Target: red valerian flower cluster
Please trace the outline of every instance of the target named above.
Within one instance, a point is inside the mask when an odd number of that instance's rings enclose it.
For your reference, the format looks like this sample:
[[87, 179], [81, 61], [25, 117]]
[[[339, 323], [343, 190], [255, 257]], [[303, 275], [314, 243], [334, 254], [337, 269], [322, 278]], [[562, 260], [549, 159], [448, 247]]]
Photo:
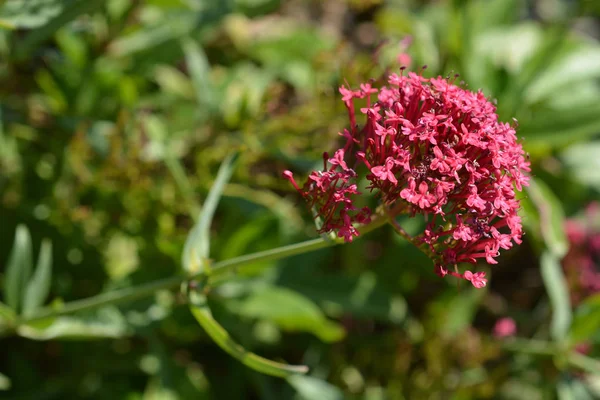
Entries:
[[[361, 84], [357, 91], [341, 86], [340, 93], [349, 113], [350, 129], [339, 134], [345, 139], [344, 145], [331, 156], [325, 154], [325, 170], [311, 173], [306, 184], [301, 189], [287, 170], [284, 174], [307, 200], [322, 221], [321, 233], [333, 231], [349, 242], [358, 234], [353, 224], [368, 222], [371, 210], [354, 208], [352, 198], [358, 194], [356, 183], [359, 171], [365, 167], [370, 190], [377, 193], [382, 203], [393, 216], [401, 214], [423, 214], [428, 220], [424, 232], [413, 238], [413, 242], [430, 255], [436, 264], [436, 273], [441, 276], [448, 274], [470, 281], [476, 288], [486, 285], [485, 273], [466, 271], [462, 274], [448, 268], [462, 262], [474, 263], [481, 258], [494, 265], [500, 249], [510, 249], [514, 243], [521, 243], [522, 229], [514, 187], [521, 190], [528, 182], [529, 163], [511, 125], [499, 122], [495, 108], [481, 92], [474, 93], [464, 89], [441, 77], [428, 78], [412, 73], [388, 76], [389, 86], [374, 88], [371, 83]], [[367, 119], [360, 129], [356, 120], [355, 100], [365, 104], [359, 111]]]
[[567, 220], [566, 225], [566, 232], [570, 243], [570, 247], [562, 262], [564, 266], [566, 275], [570, 285], [572, 299], [576, 304], [588, 296], [600, 292], [600, 203], [594, 202], [587, 206], [583, 215]]

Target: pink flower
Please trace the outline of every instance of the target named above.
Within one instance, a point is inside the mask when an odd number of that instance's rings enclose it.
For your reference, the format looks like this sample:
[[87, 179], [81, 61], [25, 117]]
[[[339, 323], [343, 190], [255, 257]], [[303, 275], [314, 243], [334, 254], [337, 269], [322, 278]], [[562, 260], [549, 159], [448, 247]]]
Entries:
[[471, 273], [473, 272], [466, 270], [463, 275], [463, 278], [469, 281], [473, 284], [473, 286], [477, 288], [481, 288], [485, 287], [487, 283], [487, 279], [485, 279], [485, 272], [481, 272]]
[[[388, 76], [388, 85], [379, 86], [372, 82], [361, 84], [358, 90], [341, 87], [342, 100], [348, 109], [349, 126], [341, 135], [345, 141], [319, 174], [311, 174], [303, 188], [298, 188], [290, 174], [285, 175], [324, 221], [321, 232], [335, 231], [348, 242], [358, 235], [351, 226], [370, 215], [370, 211], [358, 210], [353, 206], [354, 197], [359, 195], [355, 188], [356, 180], [364, 178], [369, 181], [368, 189], [375, 192], [385, 207], [411, 215], [422, 214], [429, 221], [425, 230], [412, 240], [432, 256], [438, 274], [461, 262], [476, 263], [480, 258], [494, 265], [501, 249], [510, 249], [514, 243], [521, 243], [522, 227], [518, 212], [520, 205], [514, 191], [528, 182], [529, 163], [511, 125], [499, 122], [495, 106], [480, 92], [471, 92], [442, 77], [426, 78], [416, 73], [403, 73]], [[467, 271], [463, 274], [447, 273], [470, 281], [476, 288], [485, 286], [484, 274]], [[356, 176], [359, 164], [366, 166], [367, 174], [363, 177]], [[357, 110], [354, 105], [354, 99], [366, 99], [366, 105]], [[359, 125], [357, 115], [362, 116], [363, 124]]]
[[500, 338], [514, 336], [516, 333], [516, 323], [512, 318], [506, 317], [498, 320], [494, 326], [493, 330], [494, 336]]
[[399, 162], [389, 156], [386, 160], [384, 165], [371, 168], [371, 172], [377, 177], [382, 180], [388, 180], [393, 184], [397, 184], [397, 180], [392, 170]]

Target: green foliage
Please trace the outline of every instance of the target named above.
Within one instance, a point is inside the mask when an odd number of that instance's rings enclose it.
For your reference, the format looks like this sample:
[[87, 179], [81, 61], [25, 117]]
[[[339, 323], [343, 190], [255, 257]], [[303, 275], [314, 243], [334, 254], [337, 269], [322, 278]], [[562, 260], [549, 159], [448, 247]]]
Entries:
[[[595, 1], [523, 0], [282, 2], [275, 0], [0, 0], [0, 158], [0, 337], [4, 346], [0, 387], [5, 398], [258, 399], [599, 399], [600, 304], [598, 297], [579, 292], [562, 266], [572, 250], [564, 223], [600, 193], [599, 155], [600, 109], [600, 46], [597, 37], [599, 11]], [[339, 140], [336, 133], [347, 127], [347, 114], [336, 88], [346, 82], [352, 87], [398, 68], [399, 41], [410, 35], [412, 42], [401, 50], [411, 57], [410, 70], [427, 65], [424, 76], [461, 74], [457, 80], [497, 101], [501, 121], [515, 119], [532, 163], [532, 185], [522, 193], [522, 215], [527, 230], [524, 243], [503, 256], [499, 265], [485, 269], [491, 282], [486, 290], [474, 290], [437, 277], [429, 259], [386, 227], [341, 247], [318, 244], [305, 254], [292, 245], [317, 236], [309, 210], [280, 173], [289, 168], [301, 180]], [[516, 320], [518, 338], [495, 338], [493, 324], [504, 316]], [[226, 273], [216, 272], [230, 260], [259, 252], [262, 256]], [[112, 301], [116, 292], [126, 299], [107, 307], [89, 307], [88, 298]], [[410, 234], [425, 223], [409, 218], [401, 223]], [[180, 287], [181, 277], [200, 273], [203, 278]], [[284, 259], [269, 251], [287, 245]], [[62, 373], [53, 375], [47, 365], [59, 365]]]

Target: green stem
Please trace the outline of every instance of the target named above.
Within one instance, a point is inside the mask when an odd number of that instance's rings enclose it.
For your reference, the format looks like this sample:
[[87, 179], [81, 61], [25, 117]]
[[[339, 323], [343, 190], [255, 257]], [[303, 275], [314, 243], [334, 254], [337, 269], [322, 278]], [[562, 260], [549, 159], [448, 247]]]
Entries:
[[[209, 276], [215, 277], [224, 275], [240, 267], [251, 263], [272, 261], [309, 252], [343, 243], [341, 239], [319, 238], [242, 256], [214, 263], [211, 267], [210, 273], [203, 272], [190, 276], [176, 276], [130, 288], [122, 289], [67, 303], [59, 309], [48, 307], [39, 310], [30, 317], [18, 320], [16, 325], [28, 324], [45, 319], [73, 313], [126, 302], [150, 296], [160, 290], [172, 290], [177, 288], [183, 283]], [[365, 234], [387, 223], [387, 218], [378, 215], [368, 224], [356, 228], [361, 234]]]

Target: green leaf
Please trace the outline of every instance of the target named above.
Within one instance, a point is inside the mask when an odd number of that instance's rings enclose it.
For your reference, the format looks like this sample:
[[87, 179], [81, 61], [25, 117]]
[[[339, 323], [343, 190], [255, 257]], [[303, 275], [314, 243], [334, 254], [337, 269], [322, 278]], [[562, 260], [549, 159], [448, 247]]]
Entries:
[[344, 329], [338, 324], [328, 320], [317, 305], [305, 297], [298, 293], [288, 289], [272, 286], [260, 288], [249, 296], [243, 303], [238, 311], [242, 315], [247, 317], [268, 320], [273, 322], [285, 330], [311, 332], [325, 342], [332, 342], [341, 340], [345, 334]]
[[210, 67], [206, 55], [203, 50], [197, 42], [189, 38], [185, 38], [181, 43], [184, 52], [189, 74], [190, 74], [193, 85], [199, 105], [211, 109], [215, 106], [214, 91], [210, 78]]
[[541, 265], [541, 273], [551, 304], [553, 312], [550, 330], [551, 336], [556, 340], [561, 340], [565, 339], [570, 327], [572, 316], [568, 287], [558, 257], [550, 251], [546, 250], [541, 255], [540, 261]]
[[0, 374], [0, 390], [5, 391], [5, 390], [9, 390], [11, 387], [11, 380], [5, 375], [1, 373]]
[[532, 104], [553, 95], [562, 87], [575, 84], [581, 81], [589, 81], [589, 85], [595, 85], [594, 79], [600, 77], [600, 46], [587, 44], [579, 46], [558, 58], [552, 64], [536, 75], [534, 79], [525, 90], [524, 96], [527, 103]]
[[38, 321], [27, 325], [22, 325], [17, 328], [17, 333], [21, 336], [29, 339], [42, 341], [58, 339], [73, 340], [89, 340], [109, 338], [119, 338], [130, 335], [130, 331], [124, 318], [116, 308], [105, 308], [100, 310], [94, 315], [85, 318], [79, 317], [67, 316]]
[[50, 291], [52, 268], [52, 243], [47, 239], [42, 241], [39, 257], [35, 271], [30, 281], [28, 282], [23, 301], [23, 310], [22, 314], [26, 317], [30, 316], [36, 309], [43, 305]]
[[153, 71], [156, 82], [160, 85], [162, 91], [186, 99], [193, 99], [194, 93], [190, 80], [177, 68], [166, 65], [157, 65]]
[[133, 33], [114, 41], [109, 45], [108, 50], [111, 55], [118, 57], [129, 56], [136, 53], [150, 50], [158, 46], [188, 35], [196, 26], [199, 21], [195, 14], [189, 10], [183, 11], [178, 11], [169, 12], [162, 18], [161, 23], [154, 26], [145, 27]]
[[470, 28], [473, 32], [489, 30], [491, 28], [499, 26], [507, 26], [514, 22], [518, 16], [520, 9], [520, 0], [479, 0], [470, 2], [466, 5], [470, 10], [469, 14], [471, 17], [468, 22], [472, 25]]
[[557, 390], [558, 400], [593, 400], [592, 395], [588, 391], [584, 384], [580, 381], [575, 379], [568, 379], [565, 377], [559, 381], [557, 385]]
[[0, 26], [6, 27], [10, 29], [32, 29], [43, 25], [56, 16], [63, 10], [65, 2], [62, 0], [7, 0], [0, 6]]
[[343, 392], [335, 386], [321, 379], [309, 376], [297, 375], [287, 377], [287, 382], [297, 391], [302, 400], [342, 400], [345, 398]]
[[552, 148], [564, 146], [587, 138], [597, 134], [600, 130], [600, 103], [598, 102], [585, 106], [570, 107], [566, 109], [541, 111], [524, 118], [519, 118], [519, 126], [518, 130], [520, 135], [525, 138], [524, 143], [527, 147], [547, 147]]
[[19, 225], [16, 230], [15, 241], [13, 245], [6, 269], [4, 288], [5, 303], [14, 310], [18, 312], [21, 306], [21, 302], [28, 282], [31, 274], [32, 264], [32, 252], [31, 237], [28, 228], [23, 225]]
[[216, 179], [211, 188], [198, 218], [197, 222], [189, 234], [185, 243], [182, 258], [182, 263], [185, 271], [193, 273], [197, 273], [202, 271], [204, 262], [209, 255], [210, 247], [210, 226], [219, 201], [222, 193], [233, 172], [234, 166], [237, 159], [237, 153], [227, 157], [220, 166]]
[[63, 2], [63, 7], [59, 13], [42, 26], [29, 32], [16, 46], [15, 53], [17, 59], [23, 60], [29, 56], [37, 47], [40, 44], [49, 38], [60, 28], [83, 14], [95, 12], [103, 6], [105, 0], [75, 0], [67, 2]]
[[577, 308], [569, 334], [570, 339], [574, 343], [578, 343], [583, 341], [592, 339], [600, 330], [600, 294], [598, 294], [593, 296], [586, 298]]
[[564, 229], [564, 222], [565, 218], [561, 203], [556, 196], [544, 182], [539, 179], [532, 178], [529, 185], [526, 189], [529, 196], [536, 208], [539, 219], [539, 227], [541, 235], [548, 249], [556, 256], [560, 258], [565, 255], [568, 249], [568, 241]]
[[328, 315], [338, 315], [344, 313], [349, 313], [358, 318], [372, 318], [383, 322], [400, 323], [405, 319], [407, 307], [405, 299], [398, 295], [392, 295], [377, 279], [376, 275], [370, 271], [362, 273], [358, 278], [345, 275], [324, 275], [320, 274], [316, 276], [312, 273], [308, 275], [293, 274], [289, 277], [283, 274], [278, 283], [304, 295], [323, 308]]
[[600, 191], [600, 174], [597, 172], [600, 171], [600, 157], [597, 156], [600, 154], [600, 141], [593, 141], [595, 142], [578, 143], [569, 147], [562, 152], [560, 156], [566, 167], [577, 181], [583, 184]]
[[567, 357], [567, 360], [570, 365], [578, 368], [582, 370], [590, 373], [594, 375], [600, 375], [600, 361], [575, 351], [570, 353]]
[[305, 374], [309, 369], [305, 366], [295, 366], [276, 362], [266, 359], [248, 351], [234, 341], [227, 332], [213, 317], [211, 312], [206, 303], [206, 299], [196, 293], [192, 293], [191, 297], [192, 301], [190, 309], [195, 318], [206, 332], [219, 347], [248, 367], [259, 372], [269, 375], [280, 377], [286, 377], [292, 374]]

